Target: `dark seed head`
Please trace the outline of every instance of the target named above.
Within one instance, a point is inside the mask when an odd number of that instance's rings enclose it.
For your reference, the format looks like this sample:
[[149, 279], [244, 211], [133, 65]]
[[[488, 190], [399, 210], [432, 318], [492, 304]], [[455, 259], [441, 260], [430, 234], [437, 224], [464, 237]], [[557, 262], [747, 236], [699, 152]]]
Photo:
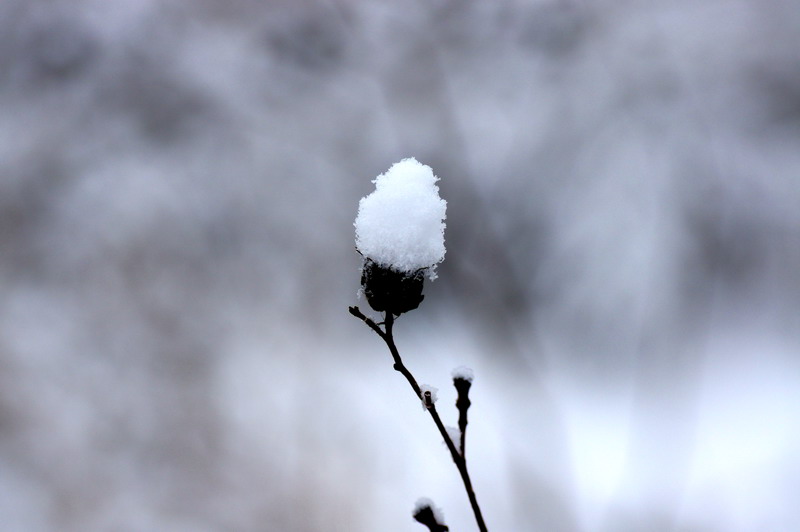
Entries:
[[382, 312], [386, 311], [396, 315], [416, 309], [424, 298], [422, 294], [424, 279], [424, 269], [411, 272], [399, 272], [388, 267], [379, 265], [370, 259], [366, 259], [362, 270], [361, 283], [368, 302], [375, 311]]

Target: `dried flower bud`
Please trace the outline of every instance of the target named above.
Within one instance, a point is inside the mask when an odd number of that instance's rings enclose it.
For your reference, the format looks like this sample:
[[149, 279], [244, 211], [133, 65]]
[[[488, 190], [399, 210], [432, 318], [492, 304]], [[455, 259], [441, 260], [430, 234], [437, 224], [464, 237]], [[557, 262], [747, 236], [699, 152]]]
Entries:
[[420, 498], [416, 503], [412, 514], [415, 520], [428, 527], [430, 532], [448, 532], [449, 528], [444, 523], [444, 519], [441, 510], [435, 506], [431, 500], [427, 498]]
[[462, 366], [452, 371], [453, 383], [457, 391], [457, 400], [456, 405], [459, 410], [465, 412], [469, 407], [471, 403], [469, 399], [469, 393], [474, 375], [473, 371], [469, 368]]
[[472, 384], [471, 381], [461, 378], [457, 377], [453, 379], [454, 385], [458, 393], [459, 397], [467, 397]]
[[471, 402], [469, 398], [469, 393], [474, 377], [473, 371], [469, 368], [462, 366], [453, 370], [452, 374], [454, 387], [456, 388], [457, 392], [456, 406], [459, 412], [458, 426], [460, 431], [460, 442], [459, 449], [463, 457], [465, 453], [465, 447], [466, 431], [468, 423], [468, 410], [471, 406]]
[[368, 258], [364, 264], [361, 279], [362, 288], [369, 304], [376, 311], [381, 312], [385, 311], [397, 315], [416, 309], [424, 298], [422, 294], [424, 279], [424, 269], [409, 273], [401, 272], [380, 265]]

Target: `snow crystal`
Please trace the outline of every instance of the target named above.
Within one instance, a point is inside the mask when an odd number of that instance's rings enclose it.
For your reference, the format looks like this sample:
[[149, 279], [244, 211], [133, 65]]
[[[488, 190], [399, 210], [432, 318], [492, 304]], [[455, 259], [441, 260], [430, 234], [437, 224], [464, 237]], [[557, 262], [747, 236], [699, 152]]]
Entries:
[[356, 247], [364, 256], [381, 265], [398, 271], [411, 273], [429, 267], [428, 274], [431, 280], [436, 277], [435, 268], [445, 257], [444, 233], [447, 202], [439, 197], [438, 179], [430, 167], [422, 164], [413, 158], [407, 158], [395, 164], [386, 172], [374, 180], [376, 190], [360, 200], [358, 214], [355, 221]]
[[453, 370], [451, 374], [453, 379], [462, 379], [467, 381], [472, 382], [474, 378], [474, 373], [472, 369], [468, 367], [464, 366], [459, 366]]
[[444, 517], [443, 513], [441, 509], [434, 505], [433, 501], [429, 498], [425, 497], [421, 497], [416, 501], [412, 515], [416, 516], [418, 513], [426, 508], [430, 508], [433, 514], [435, 519], [438, 524], [444, 524]]
[[425, 398], [425, 393], [430, 391], [431, 403], [435, 404], [437, 400], [437, 396], [438, 388], [425, 384], [420, 385], [420, 397], [422, 404], [423, 410], [427, 409]]

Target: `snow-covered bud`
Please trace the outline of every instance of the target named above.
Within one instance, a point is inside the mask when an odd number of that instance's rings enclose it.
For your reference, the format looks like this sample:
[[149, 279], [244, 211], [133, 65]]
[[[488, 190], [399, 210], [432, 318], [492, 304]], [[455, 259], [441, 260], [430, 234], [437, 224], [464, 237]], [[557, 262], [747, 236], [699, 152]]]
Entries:
[[474, 377], [473, 371], [469, 368], [462, 366], [453, 370], [452, 374], [453, 382], [458, 394], [456, 405], [459, 410], [465, 410], [470, 407], [469, 393]]
[[365, 259], [361, 280], [363, 290], [371, 307], [378, 312], [390, 312], [396, 315], [415, 309], [423, 299], [422, 290], [425, 275], [432, 280], [436, 278], [436, 267], [445, 257], [444, 237], [446, 202], [439, 197], [436, 177], [430, 168], [411, 158], [396, 163], [385, 173], [375, 179], [376, 190], [360, 200], [358, 213], [354, 224], [356, 247]]
[[474, 373], [472, 369], [465, 366], [461, 366], [454, 369], [451, 373], [454, 383], [454, 385], [459, 392], [460, 393], [463, 388], [467, 393], [471, 385], [474, 378]]
[[423, 410], [427, 409], [434, 405], [437, 400], [437, 395], [438, 389], [432, 386], [425, 384], [420, 385], [420, 398], [422, 402]]
[[468, 416], [467, 412], [471, 405], [469, 397], [469, 393], [474, 377], [473, 371], [465, 366], [461, 366], [452, 371], [453, 382], [457, 392], [456, 406], [459, 412], [459, 419], [458, 424], [460, 431], [461, 438], [460, 445], [460, 450], [463, 456], [464, 453], [466, 429], [468, 424]]
[[429, 528], [429, 532], [448, 532], [449, 528], [444, 523], [444, 517], [441, 509], [435, 506], [431, 500], [423, 497], [417, 500], [412, 514], [415, 520]]

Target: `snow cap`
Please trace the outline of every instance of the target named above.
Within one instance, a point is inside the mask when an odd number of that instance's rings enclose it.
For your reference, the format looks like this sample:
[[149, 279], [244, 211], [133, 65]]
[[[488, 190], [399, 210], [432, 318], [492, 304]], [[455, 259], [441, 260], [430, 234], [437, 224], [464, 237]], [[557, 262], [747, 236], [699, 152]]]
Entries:
[[471, 383], [474, 379], [474, 373], [472, 369], [468, 367], [464, 366], [460, 366], [454, 369], [453, 368], [451, 375], [454, 380], [464, 380]]
[[413, 158], [406, 158], [391, 166], [389, 170], [375, 179], [376, 190], [360, 200], [358, 214], [355, 222], [356, 246], [363, 256], [382, 266], [401, 272], [412, 273], [427, 267], [430, 280], [436, 278], [435, 267], [445, 258], [444, 234], [447, 202], [439, 197], [438, 179], [430, 167], [422, 164]]

